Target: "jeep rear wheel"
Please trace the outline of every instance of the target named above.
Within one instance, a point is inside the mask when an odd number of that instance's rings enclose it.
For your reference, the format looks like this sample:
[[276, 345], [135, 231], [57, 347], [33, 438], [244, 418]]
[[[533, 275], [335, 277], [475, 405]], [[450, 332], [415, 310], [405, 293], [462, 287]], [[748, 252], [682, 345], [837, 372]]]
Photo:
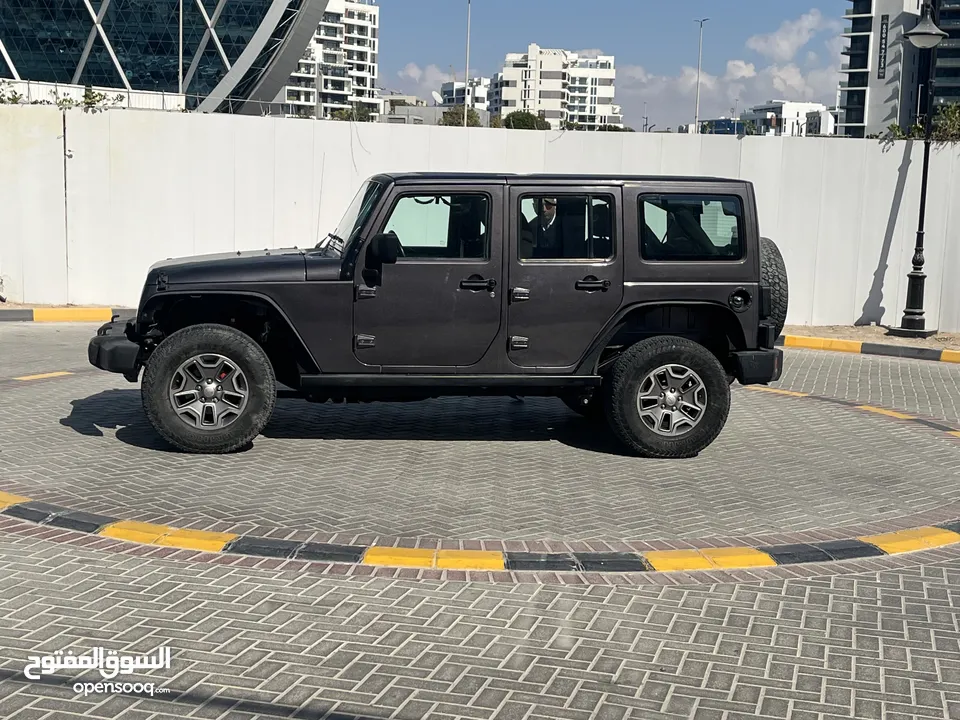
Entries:
[[638, 342], [623, 353], [614, 365], [605, 400], [608, 422], [621, 442], [639, 455], [657, 458], [681, 458], [694, 457], [711, 444], [724, 427], [730, 408], [730, 390], [725, 370], [715, 356], [703, 346], [683, 338], [668, 336], [659, 336]]
[[277, 396], [276, 379], [269, 359], [260, 346], [244, 333], [224, 325], [202, 324], [181, 329], [165, 339], [149, 358], [141, 387], [142, 402], [148, 418], [159, 434], [178, 449], [189, 452], [217, 454], [231, 452], [247, 445], [260, 433], [272, 415]]

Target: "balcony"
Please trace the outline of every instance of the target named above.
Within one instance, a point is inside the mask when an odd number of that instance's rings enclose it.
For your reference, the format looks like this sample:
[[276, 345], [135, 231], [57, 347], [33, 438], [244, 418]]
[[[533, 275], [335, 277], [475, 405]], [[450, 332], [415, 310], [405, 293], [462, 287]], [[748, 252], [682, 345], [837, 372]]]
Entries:
[[845, 63], [841, 65], [840, 70], [843, 73], [865, 73], [869, 72], [869, 67], [851, 67], [850, 63]]

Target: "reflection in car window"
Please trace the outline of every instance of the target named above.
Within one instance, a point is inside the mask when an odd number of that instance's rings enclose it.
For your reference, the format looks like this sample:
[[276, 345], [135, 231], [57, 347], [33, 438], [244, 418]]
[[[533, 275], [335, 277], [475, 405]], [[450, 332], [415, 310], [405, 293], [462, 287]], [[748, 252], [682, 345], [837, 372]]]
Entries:
[[735, 196], [662, 194], [642, 197], [639, 208], [640, 220], [640, 251], [643, 258], [649, 260], [684, 260], [688, 261], [733, 260], [742, 258], [741, 240], [743, 216], [742, 202]]
[[522, 197], [520, 207], [518, 256], [520, 260], [607, 260], [614, 256], [613, 232], [613, 204], [611, 196], [555, 196], [543, 195]]
[[485, 195], [475, 194], [451, 195], [423, 194], [400, 197], [392, 211], [382, 232], [394, 232], [399, 239], [403, 251], [402, 258], [439, 259], [484, 259], [489, 256], [488, 219], [489, 202]]

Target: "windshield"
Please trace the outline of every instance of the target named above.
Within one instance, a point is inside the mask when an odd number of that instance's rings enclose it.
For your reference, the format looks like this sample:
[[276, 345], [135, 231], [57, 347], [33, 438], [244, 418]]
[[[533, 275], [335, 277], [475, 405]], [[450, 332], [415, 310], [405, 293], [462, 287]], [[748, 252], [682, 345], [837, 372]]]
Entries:
[[328, 256], [341, 257], [344, 249], [354, 238], [366, 221], [379, 198], [383, 188], [382, 184], [372, 181], [367, 181], [359, 189], [335, 230], [318, 243], [317, 248], [325, 251]]

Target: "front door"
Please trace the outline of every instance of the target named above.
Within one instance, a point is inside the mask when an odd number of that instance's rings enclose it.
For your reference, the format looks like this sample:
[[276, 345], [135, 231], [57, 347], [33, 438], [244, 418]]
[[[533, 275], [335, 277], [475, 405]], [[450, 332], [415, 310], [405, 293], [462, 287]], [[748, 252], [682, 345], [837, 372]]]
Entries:
[[461, 187], [396, 186], [371, 234], [394, 232], [399, 238], [402, 252], [395, 265], [384, 265], [379, 283], [369, 284], [369, 273], [363, 273], [366, 253], [362, 251], [355, 276], [354, 353], [361, 363], [382, 367], [383, 372], [454, 371], [458, 367], [468, 367], [480, 362], [497, 337], [501, 326], [502, 268], [502, 186], [467, 186]]
[[621, 213], [622, 192], [618, 186], [550, 190], [512, 186], [510, 190], [509, 309], [508, 315], [509, 341], [508, 353], [512, 363], [523, 368], [571, 369], [579, 363], [592, 341], [619, 308], [623, 293], [623, 251]]

